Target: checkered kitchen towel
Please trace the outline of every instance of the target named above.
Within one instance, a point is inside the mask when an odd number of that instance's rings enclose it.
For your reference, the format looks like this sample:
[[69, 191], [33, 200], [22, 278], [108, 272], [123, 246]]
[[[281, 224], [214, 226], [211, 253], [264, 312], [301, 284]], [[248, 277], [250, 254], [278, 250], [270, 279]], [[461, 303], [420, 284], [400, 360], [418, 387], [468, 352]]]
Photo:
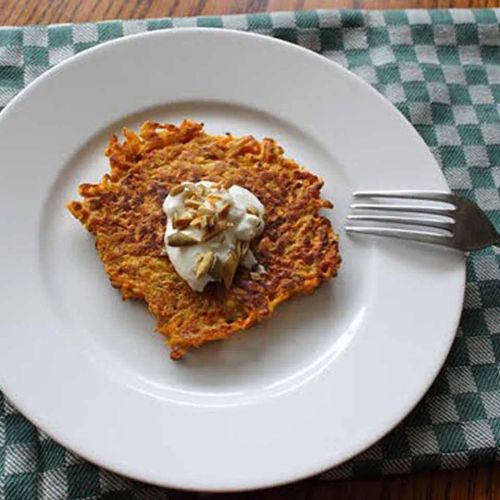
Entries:
[[[252, 31], [287, 40], [318, 52], [355, 72], [391, 100], [415, 127], [432, 150], [443, 169], [450, 187], [458, 194], [476, 200], [500, 230], [500, 59], [499, 10], [397, 11], [320, 11], [138, 21], [119, 21], [90, 24], [0, 28], [0, 107], [4, 105], [23, 88], [50, 67], [79, 52], [108, 40], [143, 31], [183, 26], [223, 27]], [[322, 475], [327, 479], [408, 472], [425, 469], [456, 467], [492, 461], [500, 456], [500, 254], [491, 248], [472, 254], [467, 261], [467, 287], [464, 310], [457, 337], [444, 369], [425, 398], [405, 421], [381, 441], [357, 458]], [[0, 393], [0, 499], [103, 498], [164, 498], [166, 491], [131, 481], [86, 463], [45, 436], [27, 420]]]

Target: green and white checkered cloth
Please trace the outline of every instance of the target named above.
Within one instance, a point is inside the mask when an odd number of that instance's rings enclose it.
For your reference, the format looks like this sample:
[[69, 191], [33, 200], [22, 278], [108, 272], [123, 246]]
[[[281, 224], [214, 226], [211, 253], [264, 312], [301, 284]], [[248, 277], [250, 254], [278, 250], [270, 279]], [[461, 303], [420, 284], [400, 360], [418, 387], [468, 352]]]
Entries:
[[[355, 72], [388, 98], [416, 128], [436, 156], [453, 191], [476, 201], [500, 229], [500, 10], [331, 11], [297, 12], [211, 17], [106, 22], [87, 24], [0, 28], [0, 107], [4, 106], [22, 89], [50, 67], [83, 50], [108, 40], [144, 31], [187, 26], [222, 27], [251, 31], [283, 39], [318, 52]], [[467, 289], [463, 314], [457, 337], [445, 366], [429, 393], [405, 421], [378, 443], [351, 461], [324, 474], [323, 478], [330, 479], [399, 473], [430, 469], [460, 467], [498, 460], [500, 452], [500, 253], [491, 248], [470, 255], [467, 260]], [[8, 500], [72, 498], [127, 498], [156, 499], [170, 497], [171, 492], [129, 480], [85, 462], [47, 437], [22, 416], [0, 393], [0, 498]]]

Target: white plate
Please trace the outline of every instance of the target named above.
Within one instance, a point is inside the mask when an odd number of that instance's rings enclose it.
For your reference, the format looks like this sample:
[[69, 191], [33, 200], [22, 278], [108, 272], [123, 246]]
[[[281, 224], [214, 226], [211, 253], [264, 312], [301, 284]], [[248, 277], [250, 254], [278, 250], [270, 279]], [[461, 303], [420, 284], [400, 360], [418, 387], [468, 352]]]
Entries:
[[[426, 391], [446, 357], [457, 326], [464, 288], [463, 255], [451, 251], [390, 241], [350, 238], [341, 230], [352, 190], [363, 188], [446, 189], [445, 181], [431, 153], [409, 124], [386, 100], [352, 74], [312, 52], [266, 37], [222, 30], [185, 29], [151, 33], [117, 40], [85, 52], [49, 71], [20, 94], [0, 116], [0, 147], [3, 169], [0, 196], [2, 246], [1, 251], [0, 361], [2, 390], [28, 418], [59, 442], [95, 463], [129, 476], [161, 485], [201, 490], [233, 490], [269, 486], [305, 477], [345, 461], [379, 439], [405, 416]], [[275, 317], [227, 342], [206, 346], [177, 363], [170, 360], [162, 338], [153, 332], [154, 321], [142, 304], [123, 301], [109, 284], [89, 234], [66, 212], [65, 203], [76, 196], [78, 183], [97, 180], [109, 168], [102, 152], [108, 137], [124, 124], [137, 125], [146, 118], [176, 122], [186, 117], [204, 121], [209, 133], [225, 132], [274, 137], [285, 146], [287, 154], [325, 179], [324, 196], [337, 204], [331, 219], [340, 233], [343, 262], [339, 277], [313, 294], [281, 306]]]

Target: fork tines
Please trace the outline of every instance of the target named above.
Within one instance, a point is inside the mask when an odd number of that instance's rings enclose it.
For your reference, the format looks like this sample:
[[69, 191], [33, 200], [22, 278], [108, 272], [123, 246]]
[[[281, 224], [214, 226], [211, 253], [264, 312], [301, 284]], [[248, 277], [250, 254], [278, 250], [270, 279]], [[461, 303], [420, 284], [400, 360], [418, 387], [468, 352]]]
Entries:
[[[438, 244], [452, 246], [455, 223], [455, 216], [457, 209], [454, 195], [442, 192], [410, 191], [362, 191], [353, 193], [354, 201], [349, 208], [356, 213], [351, 213], [347, 218], [349, 222], [345, 228], [347, 232], [369, 234], [379, 236], [387, 236]], [[370, 199], [386, 199], [419, 200], [413, 204], [386, 203], [382, 201], [374, 202]], [[369, 213], [374, 212], [387, 212], [387, 214]], [[421, 201], [428, 201], [432, 203], [426, 205]], [[439, 217], [424, 217], [429, 214]], [[392, 211], [401, 215], [390, 215]], [[365, 225], [358, 224], [366, 222], [371, 224]], [[410, 226], [411, 228], [398, 227], [400, 226]]]

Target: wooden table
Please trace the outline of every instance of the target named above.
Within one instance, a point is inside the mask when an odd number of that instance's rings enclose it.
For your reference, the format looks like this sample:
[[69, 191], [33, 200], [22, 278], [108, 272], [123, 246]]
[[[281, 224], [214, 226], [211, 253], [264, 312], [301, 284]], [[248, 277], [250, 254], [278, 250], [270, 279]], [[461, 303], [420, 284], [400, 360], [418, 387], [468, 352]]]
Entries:
[[[93, 21], [109, 19], [145, 18], [152, 17], [212, 15], [284, 10], [297, 10], [323, 8], [435, 8], [499, 7], [500, 0], [275, 0], [63, 0], [0, 0], [0, 25], [17, 25]], [[415, 500], [419, 499], [454, 500], [500, 500], [500, 464], [464, 470], [432, 472], [390, 477], [381, 479], [328, 482], [321, 482], [313, 478], [283, 487], [242, 494], [224, 495], [202, 495], [206, 499], [223, 497], [227, 499], [251, 498], [268, 499], [282, 498], [308, 500]], [[178, 492], [173, 498], [197, 498], [195, 494]]]
[[120, 18], [140, 18], [174, 16], [189, 16], [242, 13], [283, 10], [296, 10], [324, 8], [365, 8], [369, 9], [406, 8], [441, 8], [500, 7], [500, 0], [174, 0], [173, 0], [0, 0], [0, 25], [46, 24], [51, 23], [93, 21]]

